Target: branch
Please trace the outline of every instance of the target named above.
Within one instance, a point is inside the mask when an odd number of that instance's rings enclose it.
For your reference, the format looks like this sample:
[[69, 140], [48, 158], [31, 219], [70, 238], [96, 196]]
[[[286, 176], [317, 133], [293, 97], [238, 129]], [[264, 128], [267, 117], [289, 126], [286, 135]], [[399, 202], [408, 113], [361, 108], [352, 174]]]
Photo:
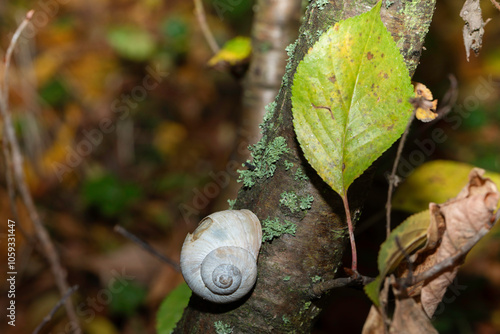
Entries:
[[54, 315], [57, 311], [76, 290], [77, 292], [78, 286], [79, 285], [75, 285], [70, 288], [65, 294], [56, 304], [49, 313], [49, 314], [46, 315], [42, 321], [36, 328], [33, 332], [33, 334], [37, 334], [43, 327], [46, 324], [52, 319]]
[[399, 181], [399, 177], [397, 177], [396, 173], [398, 164], [401, 157], [402, 151], [405, 143], [412, 123], [415, 117], [416, 108], [415, 107], [408, 122], [405, 130], [400, 140], [393, 166], [390, 176], [388, 178], [389, 184], [387, 200], [386, 207], [386, 238], [388, 238], [390, 234], [391, 228], [391, 210], [392, 196], [394, 189], [394, 187], [398, 185]]
[[[40, 218], [27, 185], [23, 172], [23, 159], [15, 133], [9, 109], [9, 99], [8, 95], [9, 91], [9, 70], [13, 51], [22, 32], [26, 27], [33, 16], [34, 11], [32, 10], [27, 13], [26, 17], [16, 30], [11, 40], [4, 59], [5, 66], [4, 71], [3, 86], [0, 92], [0, 113], [4, 121], [4, 137], [7, 142], [3, 145], [10, 147], [10, 153], [7, 147], [4, 147], [4, 155], [11, 158], [6, 159], [11, 165], [6, 168], [11, 168], [12, 174], [7, 173], [7, 177], [13, 177], [15, 181], [10, 183], [13, 187], [17, 187], [17, 191], [26, 207], [38, 238], [43, 248], [43, 250], [50, 264], [51, 269], [56, 281], [59, 291], [63, 295], [69, 290], [69, 286], [66, 281], [66, 275], [60, 263], [59, 256]], [[71, 299], [67, 298], [65, 302], [66, 313], [73, 324], [76, 332], [81, 333], [76, 314]], [[9, 196], [13, 196], [14, 192], [12, 188], [9, 192]]]
[[119, 225], [115, 225], [114, 230], [118, 233], [137, 244], [145, 250], [151, 254], [157, 257], [161, 260], [167, 264], [171, 266], [178, 272], [180, 272], [180, 265], [173, 260], [164, 256], [151, 246], [142, 240]]
[[212, 33], [207, 24], [205, 12], [203, 7], [202, 0], [194, 0], [196, 17], [200, 25], [203, 34], [213, 53], [215, 54], [219, 51], [219, 47]]
[[371, 277], [365, 276], [358, 274], [357, 276], [353, 275], [349, 277], [343, 278], [339, 278], [319, 283], [313, 286], [312, 290], [313, 296], [318, 298], [322, 296], [326, 292], [332, 290], [330, 289], [346, 287], [361, 288], [375, 280], [375, 278]]
[[492, 4], [500, 11], [500, 3], [499, 3], [495, 0], [491, 0]]

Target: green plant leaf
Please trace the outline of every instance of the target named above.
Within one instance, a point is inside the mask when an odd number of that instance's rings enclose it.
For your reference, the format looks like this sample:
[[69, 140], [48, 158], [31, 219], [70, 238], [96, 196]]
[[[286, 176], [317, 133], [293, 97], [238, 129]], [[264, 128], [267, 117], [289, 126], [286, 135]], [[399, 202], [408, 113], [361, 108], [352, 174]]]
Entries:
[[170, 334], [173, 330], [178, 322], [181, 318], [184, 310], [188, 303], [191, 296], [192, 292], [186, 283], [182, 283], [175, 289], [163, 300], [159, 309], [156, 316], [157, 320], [156, 327], [158, 334]]
[[[365, 286], [365, 291], [369, 298], [373, 301], [375, 305], [379, 305], [379, 290], [384, 279], [390, 272], [394, 271], [404, 257], [401, 247], [406, 254], [410, 254], [423, 245], [427, 238], [427, 232], [430, 222], [430, 215], [429, 210], [427, 210], [411, 216], [393, 230], [385, 242], [381, 246], [378, 256], [378, 264], [379, 274], [376, 280]], [[401, 248], [397, 245], [396, 238], [398, 238]]]
[[148, 31], [132, 26], [119, 26], [110, 29], [107, 34], [107, 40], [111, 47], [121, 56], [133, 61], [146, 61], [152, 56], [156, 48], [156, 42]]
[[126, 212], [130, 205], [142, 198], [143, 195], [141, 190], [137, 185], [123, 181], [111, 174], [106, 174], [87, 180], [83, 183], [82, 196], [85, 202], [88, 206], [97, 208], [101, 214], [107, 217], [115, 217], [124, 212]]
[[121, 315], [129, 317], [133, 315], [141, 304], [143, 303], [147, 295], [147, 291], [145, 287], [139, 285], [133, 282], [127, 282], [121, 289], [117, 289], [118, 291], [114, 292], [109, 307], [111, 312], [115, 315]]
[[[440, 203], [444, 203], [451, 198], [454, 198], [467, 183], [469, 178], [468, 175], [474, 166], [469, 164], [454, 161], [436, 160], [424, 164], [415, 169], [415, 170], [395, 192], [392, 204], [393, 208], [410, 212], [417, 212], [429, 208], [429, 202]], [[487, 171], [484, 176], [489, 178], [500, 187], [500, 174]]]
[[309, 51], [297, 68], [292, 89], [292, 100], [295, 132], [306, 157], [309, 162], [323, 179], [339, 194], [345, 194], [350, 184], [359, 176], [386, 150], [398, 139], [403, 132], [411, 114], [412, 107], [408, 101], [414, 94], [409, 75], [401, 55], [393, 39], [380, 18], [380, 2], [368, 12], [338, 23], [327, 31]]
[[239, 36], [232, 39], [225, 43], [222, 49], [209, 60], [208, 65], [210, 66], [214, 66], [219, 63], [224, 62], [228, 63], [230, 65], [234, 65], [243, 62], [248, 59], [251, 53], [251, 39], [247, 37]]

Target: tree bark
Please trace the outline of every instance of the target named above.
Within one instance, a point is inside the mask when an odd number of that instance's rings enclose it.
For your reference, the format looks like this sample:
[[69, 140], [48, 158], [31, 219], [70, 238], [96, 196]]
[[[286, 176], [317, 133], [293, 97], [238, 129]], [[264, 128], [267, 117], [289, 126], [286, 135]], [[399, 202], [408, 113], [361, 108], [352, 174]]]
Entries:
[[[328, 187], [308, 164], [303, 155], [296, 139], [292, 123], [291, 86], [297, 65], [321, 34], [338, 21], [366, 12], [375, 4], [375, 0], [331, 0], [330, 2], [314, 1], [309, 3], [283, 82], [281, 89], [276, 99], [275, 113], [264, 125], [264, 135], [260, 143], [268, 148], [277, 137], [285, 138], [288, 149], [279, 159], [276, 170], [271, 177], [258, 179], [253, 186], [244, 188], [239, 192], [235, 209], [245, 208], [253, 211], [262, 221], [268, 218], [292, 222], [297, 225], [295, 236], [285, 234], [271, 242], [263, 242], [258, 261], [258, 278], [254, 290], [243, 299], [231, 304], [221, 305], [209, 303], [193, 295], [174, 333], [216, 333], [214, 322], [220, 321], [233, 329], [232, 333], [307, 333], [311, 331], [314, 321], [321, 311], [321, 296], [328, 292], [314, 293], [313, 288], [316, 281], [327, 281], [335, 278], [340, 266], [347, 238], [347, 227], [341, 197]], [[412, 76], [417, 66], [424, 39], [430, 24], [436, 0], [420, 0], [408, 1], [384, 1], [382, 8], [382, 19], [398, 45]], [[354, 216], [359, 212], [371, 181], [372, 172], [368, 169], [349, 189], [349, 204]], [[280, 204], [280, 199], [284, 191], [293, 192], [299, 199], [312, 194], [314, 200], [310, 209], [292, 213], [290, 209]], [[309, 179], [297, 177], [297, 169], [302, 169]], [[364, 256], [361, 249], [359, 255]]]
[[296, 39], [300, 21], [301, 0], [257, 0], [252, 29], [252, 60], [244, 82], [243, 111], [243, 118], [241, 124], [243, 138], [252, 145], [260, 139], [259, 125], [262, 121], [265, 111], [265, 106], [272, 102], [276, 97], [284, 74], [287, 57], [285, 48]]

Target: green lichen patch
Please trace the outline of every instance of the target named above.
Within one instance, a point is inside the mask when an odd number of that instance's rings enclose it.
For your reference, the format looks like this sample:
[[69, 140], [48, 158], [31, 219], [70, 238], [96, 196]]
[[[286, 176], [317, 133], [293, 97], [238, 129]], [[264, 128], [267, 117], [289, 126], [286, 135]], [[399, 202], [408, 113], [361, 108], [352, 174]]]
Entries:
[[285, 169], [287, 171], [294, 166], [294, 163], [290, 162], [287, 160], [284, 161]]
[[316, 283], [322, 280], [322, 277], [317, 275], [313, 277], [311, 277], [311, 281], [314, 283]]
[[270, 128], [274, 125], [269, 121], [273, 118], [275, 111], [277, 105], [275, 101], [274, 101], [265, 106], [266, 113], [264, 115], [262, 123], [258, 127], [262, 130], [259, 132], [264, 133], [267, 128]]
[[303, 197], [299, 197], [295, 192], [291, 191], [286, 191], [281, 194], [280, 205], [284, 206], [290, 210], [292, 214], [298, 212], [302, 210], [307, 210], [311, 208], [314, 197], [310, 195]]
[[246, 163], [253, 164], [254, 168], [246, 170], [238, 170], [240, 176], [237, 182], [243, 182], [244, 187], [250, 188], [259, 180], [266, 179], [272, 176], [276, 169], [276, 165], [280, 158], [285, 152], [289, 152], [285, 138], [281, 137], [277, 137], [270, 143], [266, 143], [268, 137], [264, 136], [259, 142], [249, 147], [249, 149], [253, 158], [253, 163], [249, 159]]
[[233, 329], [229, 324], [225, 324], [221, 321], [217, 321], [213, 323], [217, 334], [229, 334], [233, 333]]
[[285, 324], [289, 324], [290, 322], [289, 318], [287, 316], [283, 315], [282, 318], [282, 319], [284, 323]]
[[283, 276], [283, 281], [285, 281], [285, 282], [290, 280], [292, 278], [290, 277], [292, 276], [288, 275], [284, 277]]
[[285, 220], [282, 224], [277, 217], [273, 219], [267, 217], [262, 223], [262, 229], [263, 235], [262, 240], [263, 242], [270, 241], [275, 238], [277, 238], [284, 234], [289, 234], [295, 236], [296, 229], [297, 227], [295, 223], [291, 222]]
[[229, 206], [229, 210], [233, 210], [233, 208], [236, 202], [236, 199], [233, 200], [229, 199], [227, 201]]
[[304, 197], [301, 197], [299, 200], [299, 206], [301, 210], [309, 210], [312, 206], [312, 202], [314, 201], [314, 197], [312, 195], [308, 195]]
[[308, 181], [309, 179], [307, 175], [305, 173], [303, 169], [299, 167], [299, 169], [298, 167], [294, 176], [294, 180], [299, 181], [299, 180]]
[[317, 0], [315, 3], [315, 5], [318, 9], [323, 10], [326, 5], [330, 3], [329, 2], [328, 0]]

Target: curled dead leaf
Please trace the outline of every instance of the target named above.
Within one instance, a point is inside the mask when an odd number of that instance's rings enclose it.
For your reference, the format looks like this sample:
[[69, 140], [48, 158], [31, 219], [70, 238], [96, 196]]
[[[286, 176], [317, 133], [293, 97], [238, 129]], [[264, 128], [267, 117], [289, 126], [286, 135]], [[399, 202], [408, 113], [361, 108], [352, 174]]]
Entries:
[[[500, 214], [494, 212], [497, 207], [500, 195], [494, 182], [487, 178], [483, 177], [484, 170], [474, 167], [469, 174], [469, 182], [459, 193], [456, 197], [441, 205], [430, 203], [429, 208], [430, 215], [425, 244], [422, 248], [411, 255], [412, 250], [404, 245], [400, 251], [407, 252], [404, 257], [410, 260], [401, 262], [395, 272], [397, 278], [392, 279], [396, 300], [396, 307], [389, 328], [389, 333], [436, 333], [429, 321], [443, 297], [448, 286], [452, 283], [463, 260], [472, 247], [489, 231]], [[371, 311], [362, 333], [374, 333], [383, 326], [384, 321], [380, 318], [384, 312], [384, 303], [380, 303], [377, 309]], [[395, 234], [404, 235], [408, 233], [406, 226], [402, 224], [402, 228], [395, 229], [389, 238], [396, 238]], [[384, 259], [391, 259], [395, 256], [382, 253], [384, 257], [379, 257], [379, 263]], [[383, 281], [390, 271], [386, 271], [382, 277], [378, 276], [377, 281]], [[383, 295], [382, 290], [377, 300], [382, 299]], [[391, 262], [393, 266], [397, 264]]]
[[492, 19], [488, 19], [485, 21], [483, 21], [479, 0], [466, 0], [461, 10], [460, 15], [465, 22], [463, 30], [463, 37], [466, 50], [467, 60], [469, 62], [470, 50], [472, 49], [477, 57], [482, 46], [482, 38], [484, 34], [484, 26]]
[[416, 108], [415, 115], [416, 118], [423, 122], [429, 122], [433, 120], [439, 115], [435, 112], [437, 108], [437, 104], [438, 100], [433, 98], [432, 92], [423, 84], [418, 82], [413, 82], [415, 94], [415, 99], [412, 99], [411, 102], [414, 106]]
[[[489, 179], [482, 177], [484, 170], [478, 168], [474, 168], [469, 175], [469, 184], [453, 199], [439, 206], [439, 212], [443, 217], [445, 222], [446, 228], [443, 233], [441, 242], [436, 251], [436, 255], [432, 258], [433, 264], [437, 264], [446, 259], [456, 254], [459, 250], [464, 245], [485, 226], [490, 226], [494, 219], [494, 211], [496, 207], [500, 196], [496, 185]], [[425, 282], [421, 292], [421, 303], [428, 316], [432, 317], [433, 314], [445, 293], [447, 288], [451, 283], [455, 277], [459, 267], [459, 263], [456, 266], [444, 272], [437, 277], [429, 280]]]

